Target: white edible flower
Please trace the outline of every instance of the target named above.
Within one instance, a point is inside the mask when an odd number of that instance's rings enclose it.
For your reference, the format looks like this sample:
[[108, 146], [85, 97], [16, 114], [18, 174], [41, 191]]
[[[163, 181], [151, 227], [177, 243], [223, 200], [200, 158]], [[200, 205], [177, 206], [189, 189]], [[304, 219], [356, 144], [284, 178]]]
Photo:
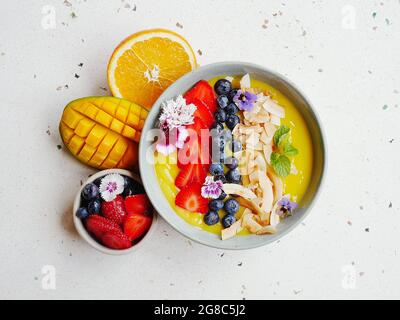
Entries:
[[159, 119], [161, 128], [165, 128], [166, 127], [170, 130], [191, 124], [194, 122], [194, 113], [197, 108], [194, 104], [186, 104], [185, 98], [180, 94], [176, 99], [172, 99], [162, 103], [162, 112]]
[[101, 193], [101, 197], [106, 201], [109, 202], [115, 199], [117, 195], [121, 194], [124, 190], [124, 183], [125, 183], [124, 179], [121, 175], [117, 174], [110, 174], [105, 176], [105, 177], [101, 179], [100, 187], [99, 189]]

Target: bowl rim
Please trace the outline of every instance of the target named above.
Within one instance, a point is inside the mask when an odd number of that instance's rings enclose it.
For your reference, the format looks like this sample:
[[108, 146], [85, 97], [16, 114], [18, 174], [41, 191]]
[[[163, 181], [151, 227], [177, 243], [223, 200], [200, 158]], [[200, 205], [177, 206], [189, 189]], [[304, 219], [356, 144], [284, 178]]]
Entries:
[[[154, 196], [146, 179], [144, 179], [143, 185], [150, 200], [157, 211], [166, 222], [182, 235], [193, 241], [206, 246], [226, 250], [244, 250], [253, 249], [267, 245], [277, 241], [289, 233], [301, 223], [305, 220], [312, 210], [315, 204], [319, 198], [325, 181], [327, 168], [327, 148], [325, 132], [322, 126], [322, 121], [315, 108], [306, 94], [302, 91], [289, 79], [285, 76], [275, 71], [263, 66], [249, 62], [235, 61], [226, 61], [208, 64], [199, 67], [184, 75], [168, 87], [155, 102], [150, 110], [144, 125], [139, 145], [139, 169], [142, 174], [147, 170], [145, 145], [144, 141], [147, 131], [155, 126], [150, 121], [150, 114], [159, 112], [158, 106], [165, 100], [164, 96], [168, 95], [169, 91], [184, 83], [195, 74], [219, 67], [239, 67], [257, 69], [281, 80], [289, 86], [297, 94], [302, 98], [309, 108], [315, 119], [316, 125], [320, 133], [321, 139], [321, 151], [322, 157], [321, 162], [321, 173], [314, 194], [307, 207], [300, 218], [285, 229], [276, 234], [275, 238], [254, 244], [245, 244], [235, 247], [223, 245], [224, 241], [220, 241], [221, 245], [212, 244], [197, 238], [190, 233], [183, 230], [168, 218], [168, 214], [163, 212], [159, 208], [158, 202], [153, 199]], [[172, 208], [169, 209], [176, 214]]]
[[97, 172], [89, 177], [82, 185], [76, 195], [75, 198], [72, 212], [74, 225], [80, 236], [91, 246], [97, 250], [103, 253], [110, 255], [124, 255], [140, 249], [143, 245], [154, 233], [158, 220], [157, 213], [155, 209], [153, 212], [153, 216], [152, 223], [150, 228], [140, 241], [134, 245], [130, 248], [121, 250], [113, 249], [108, 248], [95, 240], [89, 233], [86, 229], [81, 219], [76, 216], [76, 212], [80, 206], [81, 200], [81, 193], [85, 185], [86, 185], [94, 181], [98, 178], [102, 177], [108, 174], [115, 173], [127, 176], [133, 179], [139, 183], [143, 185], [143, 184], [139, 176], [130, 171], [123, 169], [108, 169]]

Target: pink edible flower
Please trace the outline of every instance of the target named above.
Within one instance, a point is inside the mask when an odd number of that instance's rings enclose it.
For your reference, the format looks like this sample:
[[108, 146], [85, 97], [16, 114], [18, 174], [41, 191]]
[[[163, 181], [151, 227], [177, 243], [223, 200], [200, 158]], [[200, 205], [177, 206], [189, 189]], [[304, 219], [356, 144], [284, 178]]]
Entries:
[[216, 199], [217, 199], [221, 196], [223, 184], [221, 180], [214, 181], [214, 178], [211, 176], [207, 176], [205, 181], [201, 189], [201, 194], [203, 198]]

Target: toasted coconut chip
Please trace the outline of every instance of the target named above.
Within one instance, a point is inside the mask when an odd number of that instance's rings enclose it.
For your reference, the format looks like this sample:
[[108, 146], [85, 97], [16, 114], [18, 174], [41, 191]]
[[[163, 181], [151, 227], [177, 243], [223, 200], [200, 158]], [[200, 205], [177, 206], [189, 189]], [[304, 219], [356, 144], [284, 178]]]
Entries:
[[273, 210], [270, 215], [269, 222], [272, 227], [276, 227], [280, 222], [280, 217], [281, 216], [277, 215]]
[[223, 187], [223, 189], [226, 194], [230, 195], [234, 194], [235, 195], [239, 195], [239, 196], [249, 200], [257, 198], [257, 197], [254, 193], [254, 192], [249, 189], [244, 187], [244, 186], [236, 184], [224, 184]]
[[263, 91], [261, 89], [257, 88], [249, 88], [245, 91], [247, 91], [254, 94], [259, 94]]
[[251, 75], [247, 74], [243, 76], [240, 81], [240, 86], [242, 90], [249, 89], [247, 88], [251, 88], [251, 83], [250, 76]]
[[239, 220], [234, 223], [228, 228], [222, 230], [221, 232], [221, 236], [222, 240], [227, 240], [237, 235], [243, 229], [241, 225], [241, 221]]
[[273, 184], [274, 194], [274, 203], [275, 203], [280, 199], [282, 198], [283, 194], [283, 184], [282, 179], [277, 176], [274, 171], [271, 167], [268, 167], [268, 169], [267, 173]]
[[271, 123], [277, 126], [280, 126], [281, 124], [281, 119], [278, 117], [274, 115], [271, 115], [270, 122], [271, 120]]
[[244, 198], [239, 197], [237, 200], [241, 206], [248, 208], [254, 212], [259, 215], [263, 215], [263, 211], [261, 210], [260, 206], [258, 206], [255, 200], [256, 199], [250, 200]]
[[261, 171], [266, 171], [267, 169], [267, 164], [263, 154], [261, 152], [257, 152], [255, 160], [256, 164]]
[[[259, 178], [260, 186], [263, 191], [263, 198], [262, 205], [261, 207], [262, 211], [267, 213], [271, 212], [274, 200], [274, 196], [273, 192], [272, 183], [264, 172], [259, 171]], [[265, 220], [267, 219], [263, 219], [261, 220]], [[265, 215], [262, 216], [265, 217]]]
[[225, 79], [231, 82], [235, 79], [234, 78], [230, 76], [226, 76], [228, 77], [225, 77]]
[[253, 147], [260, 141], [260, 134], [259, 134], [254, 131], [252, 131], [252, 132], [246, 140], [246, 148]]
[[243, 216], [241, 225], [242, 227], [247, 229], [252, 233], [256, 233], [262, 229], [263, 228], [259, 223], [254, 220], [253, 214], [248, 214]]
[[277, 129], [275, 125], [269, 122], [268, 122], [264, 124], [264, 128], [266, 133], [267, 133], [268, 136], [272, 138], [274, 135]]
[[257, 102], [263, 103], [264, 102], [269, 98], [266, 96], [265, 95], [262, 91], [261, 93], [258, 93], [257, 96]]
[[259, 235], [271, 234], [275, 234], [277, 230], [273, 227], [271, 226], [265, 226], [263, 227], [259, 230], [258, 230], [256, 234]]
[[269, 98], [263, 103], [263, 107], [266, 111], [279, 118], [284, 118], [285, 116], [285, 109], [277, 104], [276, 102]]
[[265, 159], [268, 164], [270, 164], [270, 160], [272, 152], [273, 152], [272, 147], [272, 145], [264, 145], [263, 147], [263, 151]]
[[258, 182], [259, 180], [259, 176], [258, 171], [255, 171], [250, 174], [249, 175], [249, 179], [252, 184], [254, 184]]
[[259, 141], [254, 147], [254, 150], [257, 151], [263, 151], [263, 143]]
[[260, 137], [260, 141], [265, 144], [271, 144], [272, 142], [272, 136], [268, 136], [268, 135], [265, 130], [261, 133]]

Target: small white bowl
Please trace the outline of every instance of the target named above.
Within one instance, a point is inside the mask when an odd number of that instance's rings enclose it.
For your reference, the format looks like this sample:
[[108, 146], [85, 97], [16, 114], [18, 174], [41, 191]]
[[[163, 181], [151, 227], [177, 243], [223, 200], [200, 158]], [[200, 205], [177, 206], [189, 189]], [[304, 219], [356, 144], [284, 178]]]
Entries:
[[81, 219], [76, 216], [76, 213], [79, 208], [81, 204], [81, 193], [84, 186], [95, 181], [96, 179], [104, 176], [108, 174], [115, 173], [129, 177], [142, 184], [140, 178], [136, 175], [127, 170], [119, 169], [109, 169], [98, 172], [87, 179], [87, 180], [81, 187], [75, 198], [73, 209], [73, 219], [75, 227], [82, 238], [93, 247], [99, 251], [106, 254], [113, 255], [122, 255], [130, 253], [136, 250], [143, 245], [143, 243], [149, 239], [154, 232], [158, 220], [156, 210], [153, 211], [153, 216], [152, 223], [150, 228], [144, 236], [138, 243], [134, 244], [131, 248], [122, 250], [111, 249], [104, 246], [94, 239], [86, 229]]

